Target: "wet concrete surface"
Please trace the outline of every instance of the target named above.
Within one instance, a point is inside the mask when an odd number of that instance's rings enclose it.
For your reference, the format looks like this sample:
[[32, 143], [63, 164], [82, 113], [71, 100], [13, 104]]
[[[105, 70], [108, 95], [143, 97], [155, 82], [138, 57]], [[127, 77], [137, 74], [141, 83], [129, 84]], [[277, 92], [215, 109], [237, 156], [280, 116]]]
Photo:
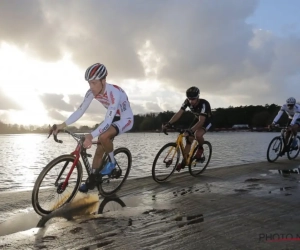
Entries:
[[290, 249], [300, 249], [300, 221], [299, 208], [300, 189], [299, 161], [281, 160], [272, 164], [266, 162], [216, 169], [209, 169], [201, 176], [195, 178], [186, 173], [176, 174], [166, 183], [158, 184], [153, 181], [151, 177], [127, 181], [116, 197], [109, 199], [98, 199], [96, 191], [86, 195], [79, 193], [73, 202], [45, 217], [38, 216], [31, 208], [31, 192], [5, 193], [0, 193], [0, 210], [1, 214], [0, 235], [0, 249]]

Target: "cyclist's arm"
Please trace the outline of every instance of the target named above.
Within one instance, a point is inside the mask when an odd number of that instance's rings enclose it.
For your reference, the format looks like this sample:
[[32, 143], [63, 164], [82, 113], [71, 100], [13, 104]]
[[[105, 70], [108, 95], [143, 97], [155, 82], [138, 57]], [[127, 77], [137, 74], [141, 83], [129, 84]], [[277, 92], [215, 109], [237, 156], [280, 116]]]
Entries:
[[273, 124], [276, 124], [278, 120], [279, 120], [283, 113], [283, 112], [284, 111], [280, 110], [275, 118], [274, 117]]
[[295, 124], [298, 119], [300, 119], [300, 113], [298, 112], [297, 111], [294, 115], [292, 120], [290, 124], [292, 126]]
[[272, 124], [276, 124], [277, 122], [280, 118], [284, 112], [285, 111], [284, 108], [284, 104], [280, 109], [278, 113], [274, 119]]
[[87, 109], [92, 101], [94, 97], [94, 96], [91, 90], [88, 90], [82, 103], [76, 111], [72, 114], [70, 116], [65, 122], [66, 126], [67, 126], [75, 122], [79, 119], [80, 119]]
[[175, 114], [174, 115], [169, 121], [168, 123], [172, 124], [171, 125], [175, 123], [182, 115], [188, 106], [189, 103], [187, 98], [182, 105], [179, 111]]
[[97, 137], [108, 129], [112, 123], [113, 119], [115, 116], [120, 102], [121, 94], [119, 91], [114, 91], [116, 92], [110, 92], [108, 95], [109, 100], [110, 104], [108, 107], [105, 119], [95, 130], [91, 132], [91, 134], [93, 137], [93, 138]]
[[184, 110], [180, 109], [177, 113], [173, 115], [174, 116], [170, 119], [169, 123], [171, 124], [174, 124], [182, 115], [184, 112]]
[[199, 117], [199, 119], [197, 123], [190, 129], [194, 132], [199, 129], [202, 128], [206, 119], [206, 116], [205, 116], [201, 114]]

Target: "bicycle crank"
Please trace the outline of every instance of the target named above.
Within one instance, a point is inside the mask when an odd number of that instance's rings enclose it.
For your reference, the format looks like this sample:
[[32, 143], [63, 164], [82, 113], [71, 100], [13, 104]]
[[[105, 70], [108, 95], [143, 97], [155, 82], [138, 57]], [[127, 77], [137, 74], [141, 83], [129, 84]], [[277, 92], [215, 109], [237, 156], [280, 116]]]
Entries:
[[111, 177], [114, 178], [118, 179], [122, 174], [122, 170], [120, 168], [117, 168], [113, 169], [113, 170], [111, 174]]

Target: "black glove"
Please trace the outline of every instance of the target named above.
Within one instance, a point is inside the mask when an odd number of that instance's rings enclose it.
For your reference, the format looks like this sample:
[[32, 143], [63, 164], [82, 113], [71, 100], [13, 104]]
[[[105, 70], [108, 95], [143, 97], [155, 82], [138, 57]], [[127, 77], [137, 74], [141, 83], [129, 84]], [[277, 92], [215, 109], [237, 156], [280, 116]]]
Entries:
[[167, 122], [164, 126], [167, 128], [172, 128], [174, 126], [169, 122]]

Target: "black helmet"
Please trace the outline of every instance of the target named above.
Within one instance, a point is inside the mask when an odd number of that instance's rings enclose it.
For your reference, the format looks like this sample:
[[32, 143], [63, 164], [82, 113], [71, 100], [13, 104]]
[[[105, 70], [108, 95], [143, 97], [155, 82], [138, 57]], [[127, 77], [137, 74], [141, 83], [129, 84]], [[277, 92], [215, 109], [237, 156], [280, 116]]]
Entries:
[[200, 91], [197, 87], [193, 86], [194, 87], [189, 87], [191, 88], [187, 89], [186, 94], [187, 98], [197, 98], [199, 96], [200, 92]]

